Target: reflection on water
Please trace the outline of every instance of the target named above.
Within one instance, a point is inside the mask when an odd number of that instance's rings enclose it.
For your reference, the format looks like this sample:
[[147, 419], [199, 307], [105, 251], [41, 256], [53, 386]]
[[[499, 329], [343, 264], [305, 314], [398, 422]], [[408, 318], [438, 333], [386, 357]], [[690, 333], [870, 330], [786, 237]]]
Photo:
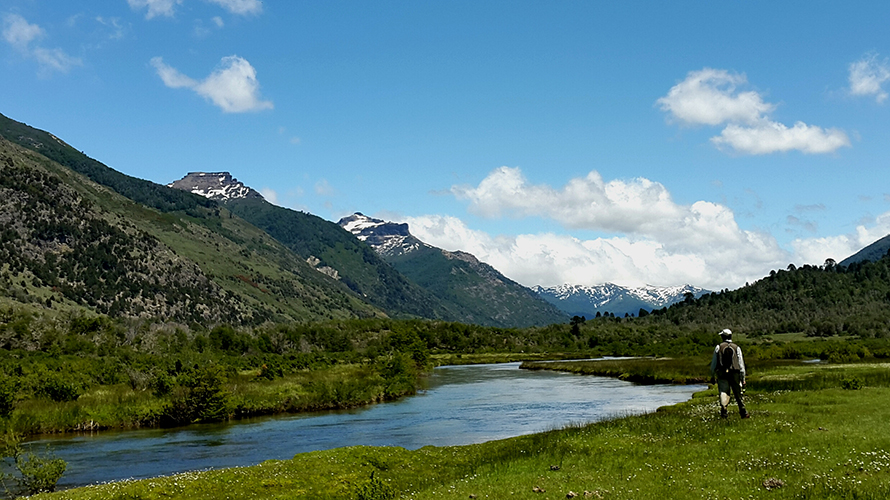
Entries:
[[55, 455], [68, 461], [68, 470], [59, 483], [60, 488], [128, 478], [142, 478], [200, 469], [252, 465], [268, 459], [288, 459], [299, 453], [353, 445], [396, 446], [413, 449], [428, 445], [442, 446], [470, 444], [559, 428], [572, 423], [583, 423], [618, 416], [654, 411], [657, 407], [688, 400], [693, 392], [703, 390], [706, 386], [641, 386], [614, 379], [543, 371], [518, 370], [518, 364], [478, 365], [436, 368], [429, 379], [428, 388], [416, 396], [359, 409], [251, 419], [224, 424], [206, 424], [166, 430], [159, 429], [117, 432], [40, 441], [34, 445], [52, 444]]

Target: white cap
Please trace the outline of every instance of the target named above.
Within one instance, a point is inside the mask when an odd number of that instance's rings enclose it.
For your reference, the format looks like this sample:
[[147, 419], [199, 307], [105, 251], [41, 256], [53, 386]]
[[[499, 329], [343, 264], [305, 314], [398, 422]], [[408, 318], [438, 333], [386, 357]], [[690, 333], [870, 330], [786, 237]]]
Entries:
[[725, 337], [724, 338], [733, 336], [732, 335], [732, 333], [730, 329], [725, 329], [721, 332], [720, 333], [721, 337]]

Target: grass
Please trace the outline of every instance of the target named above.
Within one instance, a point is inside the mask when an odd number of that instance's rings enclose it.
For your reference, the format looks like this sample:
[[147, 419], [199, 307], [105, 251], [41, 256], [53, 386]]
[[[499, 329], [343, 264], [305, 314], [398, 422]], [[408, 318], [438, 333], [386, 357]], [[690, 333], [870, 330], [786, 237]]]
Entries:
[[[397, 448], [353, 447], [296, 455], [292, 460], [270, 461], [251, 467], [181, 474], [175, 476], [86, 487], [35, 497], [49, 499], [215, 499], [219, 498], [330, 499], [369, 498], [367, 492], [376, 491], [379, 498], [387, 498], [386, 492], [396, 492], [395, 498], [489, 499], [555, 499], [577, 494], [579, 498], [633, 499], [695, 498], [710, 499], [884, 499], [890, 497], [890, 433], [886, 432], [890, 414], [890, 389], [884, 384], [850, 391], [837, 387], [796, 390], [749, 390], [746, 403], [754, 418], [742, 421], [735, 413], [727, 421], [719, 418], [714, 389], [697, 394], [690, 402], [663, 408], [658, 412], [475, 445], [455, 447], [427, 447], [412, 451]], [[884, 364], [779, 368], [762, 376], [807, 379], [814, 373], [830, 373], [845, 377], [867, 377], [870, 373], [888, 371]], [[373, 476], [380, 488], [368, 488]]]
[[[283, 413], [355, 407], [384, 401], [386, 382], [368, 366], [357, 364], [342, 364], [323, 369], [307, 370], [271, 380], [259, 379], [256, 372], [245, 372], [231, 378], [227, 384], [235, 417], [242, 417]], [[94, 387], [74, 401], [57, 402], [35, 397], [18, 402], [11, 417], [0, 421], [0, 427], [25, 435], [147, 427], [156, 427], [165, 407], [170, 401], [169, 396], [158, 397], [149, 389], [133, 389], [127, 384]]]

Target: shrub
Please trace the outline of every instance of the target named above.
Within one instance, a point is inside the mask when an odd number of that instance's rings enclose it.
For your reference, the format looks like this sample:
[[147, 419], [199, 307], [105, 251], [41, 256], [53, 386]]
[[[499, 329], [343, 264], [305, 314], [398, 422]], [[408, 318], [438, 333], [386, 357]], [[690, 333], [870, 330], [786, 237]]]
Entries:
[[856, 377], [850, 377], [842, 379], [841, 384], [841, 388], [848, 390], [860, 390], [864, 386], [863, 382], [860, 378]]
[[169, 424], [181, 424], [195, 422], [222, 421], [228, 419], [232, 409], [231, 395], [225, 387], [226, 378], [223, 368], [217, 365], [207, 365], [187, 374], [183, 374], [179, 377], [181, 385], [173, 390], [172, 401], [164, 411], [164, 420]]
[[[44, 492], [51, 492], [55, 490], [56, 484], [67, 468], [67, 464], [64, 460], [54, 457], [48, 451], [47, 456], [39, 456], [30, 451], [26, 452], [21, 446], [21, 435], [8, 432], [0, 440], [2, 447], [2, 456], [13, 458], [13, 465], [19, 476], [13, 478], [27, 494], [32, 495]], [[11, 476], [4, 474], [5, 478]]]
[[4, 418], [10, 416], [14, 408], [17, 397], [19, 385], [18, 380], [12, 377], [0, 376], [0, 418]]
[[58, 402], [74, 401], [81, 395], [82, 389], [80, 385], [74, 381], [68, 380], [59, 373], [51, 372], [42, 377], [37, 390], [38, 395], [47, 397], [53, 401]]
[[397, 493], [394, 488], [376, 476], [372, 473], [370, 480], [358, 487], [357, 496], [359, 500], [391, 500], [397, 498]]
[[26, 453], [20, 453], [15, 458], [16, 467], [22, 477], [16, 479], [24, 489], [31, 495], [44, 492], [51, 492], [55, 490], [55, 485], [64, 473], [67, 468], [67, 464], [64, 460], [57, 458], [49, 458], [41, 457], [30, 452]]

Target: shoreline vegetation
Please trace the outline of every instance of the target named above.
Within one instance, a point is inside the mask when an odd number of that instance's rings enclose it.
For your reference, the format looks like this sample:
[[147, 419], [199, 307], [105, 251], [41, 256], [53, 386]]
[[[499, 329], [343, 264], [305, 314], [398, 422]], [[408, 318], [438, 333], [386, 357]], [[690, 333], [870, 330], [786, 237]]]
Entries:
[[[619, 498], [628, 499], [697, 498], [725, 498], [882, 499], [890, 497], [890, 436], [885, 432], [890, 415], [890, 364], [870, 359], [867, 363], [837, 364], [772, 363], [752, 366], [746, 397], [753, 419], [720, 419], [713, 387], [694, 395], [690, 401], [666, 407], [647, 415], [618, 416], [614, 419], [474, 445], [450, 447], [425, 447], [414, 451], [387, 447], [350, 447], [296, 455], [292, 460], [272, 460], [250, 467], [185, 473], [164, 477], [91, 486], [34, 496], [39, 499], [215, 499], [224, 490], [227, 498], [354, 499], [434, 498], [452, 499], [485, 498]], [[677, 364], [655, 359], [609, 360], [631, 377], [669, 379], [677, 376]], [[567, 361], [543, 364], [565, 370], [575, 365], [581, 373], [602, 361]]]

